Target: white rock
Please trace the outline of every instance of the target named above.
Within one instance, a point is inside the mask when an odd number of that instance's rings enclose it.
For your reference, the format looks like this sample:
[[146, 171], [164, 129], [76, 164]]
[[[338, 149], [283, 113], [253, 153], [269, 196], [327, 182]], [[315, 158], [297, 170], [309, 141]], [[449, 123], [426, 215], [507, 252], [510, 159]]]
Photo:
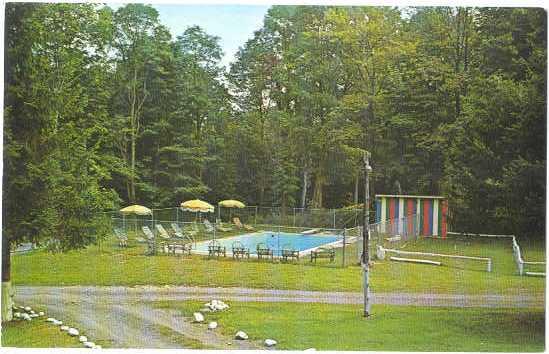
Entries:
[[61, 325], [63, 326], [60, 326], [60, 330], [63, 331], [68, 331], [69, 329], [69, 327], [65, 325]]
[[22, 313], [21, 316], [24, 320], [28, 320], [30, 321], [31, 319], [30, 315], [26, 313]]
[[57, 319], [53, 318], [50, 317], [46, 319], [46, 322], [55, 322], [56, 320]]
[[14, 318], [21, 318], [21, 313], [19, 312], [14, 312], [13, 315]]
[[205, 318], [204, 317], [200, 312], [195, 312], [194, 314], [193, 312], [194, 321], [200, 323], [198, 322], [203, 322]]
[[35, 314], [35, 311], [33, 310], [28, 311], [31, 313], [29, 314]]
[[311, 352], [312, 351], [316, 351], [316, 349], [314, 348], [307, 348], [309, 349], [305, 349], [304, 351]]
[[77, 336], [79, 335], [79, 331], [77, 329], [73, 328], [69, 328], [68, 330], [68, 334], [72, 336]]
[[63, 322], [59, 320], [55, 320], [53, 323], [54, 325], [59, 326], [63, 324]]
[[208, 325], [209, 330], [210, 329], [214, 329], [217, 328], [218, 324], [217, 322], [213, 321], [214, 322], [210, 322]]
[[45, 314], [45, 313], [41, 311], [41, 312], [38, 313], [39, 316], [44, 316]]
[[235, 336], [235, 338], [240, 340], [244, 340], [248, 339], [248, 335], [244, 332], [242, 331], [238, 331]]
[[277, 343], [277, 341], [272, 339], [266, 339], [264, 343], [266, 345], [264, 346], [270, 347], [275, 346]]
[[30, 317], [33, 318], [39, 317], [39, 315], [37, 314], [31, 314]]
[[32, 310], [31, 307], [28, 306], [24, 308], [25, 311], [30, 312]]
[[88, 340], [86, 336], [81, 335], [80, 337], [79, 335], [79, 341], [83, 343], [83, 342], [87, 342]]
[[92, 342], [86, 341], [87, 342], [83, 342], [83, 345], [87, 348], [92, 348], [96, 345]]

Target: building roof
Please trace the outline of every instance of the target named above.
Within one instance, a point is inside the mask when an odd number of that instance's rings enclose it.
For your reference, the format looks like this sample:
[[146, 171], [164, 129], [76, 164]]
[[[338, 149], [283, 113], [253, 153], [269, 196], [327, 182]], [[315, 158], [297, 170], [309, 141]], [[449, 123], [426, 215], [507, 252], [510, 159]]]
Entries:
[[396, 198], [404, 198], [423, 199], [446, 199], [446, 197], [442, 196], [429, 196], [409, 195], [389, 195], [381, 194], [377, 194], [376, 193], [375, 198], [387, 197]]

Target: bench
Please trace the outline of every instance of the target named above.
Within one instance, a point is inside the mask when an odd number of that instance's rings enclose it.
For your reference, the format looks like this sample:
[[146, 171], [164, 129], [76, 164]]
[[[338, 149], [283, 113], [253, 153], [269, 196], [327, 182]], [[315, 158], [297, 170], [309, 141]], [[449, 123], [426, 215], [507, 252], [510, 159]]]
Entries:
[[282, 247], [281, 254], [282, 261], [286, 262], [288, 259], [292, 259], [293, 258], [297, 261], [299, 258], [299, 251], [297, 250], [292, 249], [286, 245]]
[[244, 258], [245, 255], [249, 260], [250, 256], [249, 248], [245, 248], [241, 242], [239, 241], [235, 241], [232, 245], [232, 257], [236, 259], [243, 258]]
[[274, 258], [273, 250], [269, 248], [263, 243], [258, 243], [256, 248], [258, 259], [262, 259], [264, 256], [269, 257], [272, 259]]
[[329, 258], [332, 263], [335, 259], [335, 250], [332, 248], [319, 247], [318, 249], [311, 251], [311, 257], [310, 261], [313, 262], [313, 260], [316, 264], [316, 260], [320, 258]]
[[209, 257], [216, 256], [218, 257], [222, 255], [226, 258], [226, 248], [225, 246], [221, 246], [219, 242], [215, 240], [214, 240], [208, 244], [208, 255]]

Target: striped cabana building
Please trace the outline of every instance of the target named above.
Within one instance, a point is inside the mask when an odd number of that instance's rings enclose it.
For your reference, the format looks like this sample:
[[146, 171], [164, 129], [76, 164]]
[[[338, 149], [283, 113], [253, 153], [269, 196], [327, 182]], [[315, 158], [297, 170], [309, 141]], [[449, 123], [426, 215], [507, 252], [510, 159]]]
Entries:
[[[448, 204], [445, 197], [437, 196], [392, 195], [384, 195], [380, 194], [375, 196], [376, 215], [376, 222], [392, 220], [407, 220], [403, 223], [399, 223], [398, 229], [393, 231], [393, 233], [411, 231], [401, 229], [409, 229], [417, 225], [419, 229], [419, 234], [425, 236], [439, 236], [445, 239], [447, 231], [447, 224]], [[416, 214], [416, 218], [412, 217]]]

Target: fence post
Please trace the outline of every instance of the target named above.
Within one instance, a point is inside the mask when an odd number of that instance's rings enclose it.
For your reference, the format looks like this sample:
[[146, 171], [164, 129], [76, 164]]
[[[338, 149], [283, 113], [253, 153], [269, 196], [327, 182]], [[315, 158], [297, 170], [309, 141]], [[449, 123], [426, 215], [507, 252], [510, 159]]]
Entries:
[[258, 206], [255, 206], [255, 213], [254, 220], [254, 224], [257, 225], [257, 218]]
[[343, 260], [342, 261], [342, 267], [345, 268], [345, 264], [346, 248], [346, 234], [347, 230], [345, 227], [343, 230], [343, 243], [342, 256]]
[[333, 210], [333, 229], [336, 229], [336, 213], [335, 209], [331, 209]]

